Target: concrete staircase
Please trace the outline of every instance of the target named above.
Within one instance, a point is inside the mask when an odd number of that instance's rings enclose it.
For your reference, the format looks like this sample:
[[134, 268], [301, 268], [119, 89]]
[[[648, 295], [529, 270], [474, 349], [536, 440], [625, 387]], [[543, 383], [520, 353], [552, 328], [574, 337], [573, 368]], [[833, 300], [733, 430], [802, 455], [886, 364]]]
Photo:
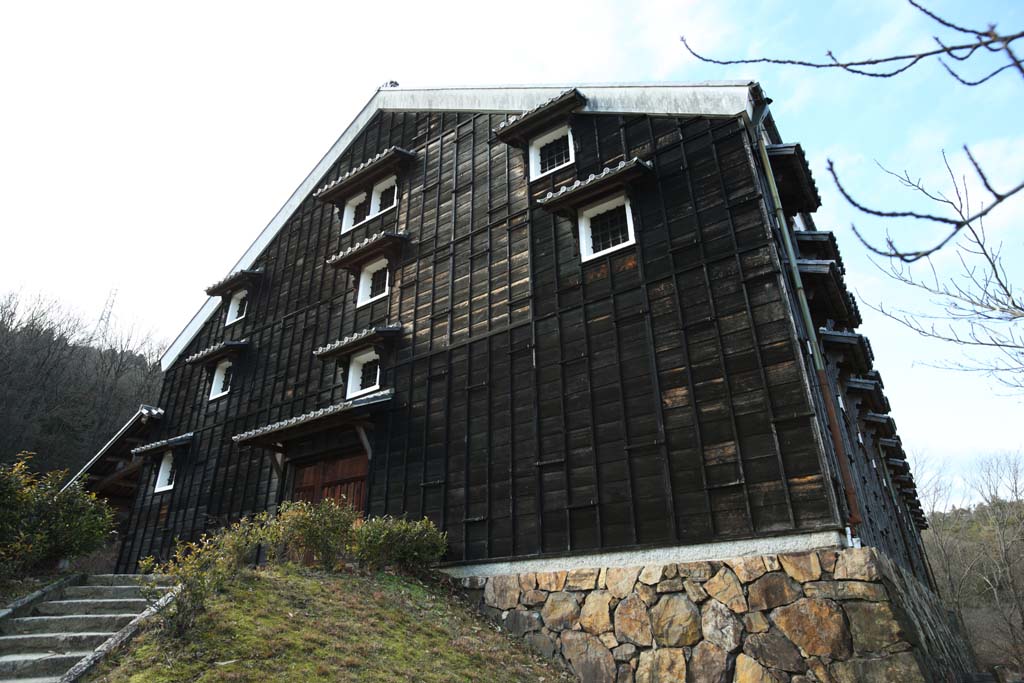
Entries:
[[141, 583], [154, 578], [135, 575], [89, 575], [81, 585], [68, 585], [43, 600], [17, 611], [14, 616], [0, 621], [0, 683], [58, 683], [63, 675], [77, 663], [145, 610], [150, 603], [143, 597]]

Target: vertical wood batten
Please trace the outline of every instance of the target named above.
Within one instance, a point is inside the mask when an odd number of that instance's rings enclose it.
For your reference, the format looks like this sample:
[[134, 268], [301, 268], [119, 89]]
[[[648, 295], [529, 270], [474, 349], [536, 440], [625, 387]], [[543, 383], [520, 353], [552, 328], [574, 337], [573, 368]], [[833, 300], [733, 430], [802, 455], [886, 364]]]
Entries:
[[[332, 208], [307, 199], [258, 261], [267, 273], [242, 332], [257, 341], [240, 379], [245, 387], [211, 408], [206, 401], [207, 380], [199, 368], [172, 366], [162, 399], [178, 424], [190, 423], [203, 453], [172, 502], [174, 525], [185, 537], [202, 532], [208, 516], [222, 521], [275, 504], [285, 482], [275, 480], [266, 449], [233, 445], [230, 435], [341, 400], [335, 364], [314, 359], [312, 348], [377, 322], [402, 322], [406, 331], [384, 369], [397, 394], [374, 422], [368, 496], [370, 512], [429, 516], [451, 533], [451, 559], [477, 559], [752, 535], [760, 503], [753, 504], [746, 467], [759, 458], [777, 461], [787, 528], [817, 528], [795, 519], [774, 408], [757, 307], [744, 254], [772, 246], [743, 241], [723, 174], [732, 173], [718, 156], [725, 125], [690, 119], [579, 114], [572, 118], [578, 150], [576, 167], [530, 184], [520, 150], [508, 148], [489, 133], [502, 115], [386, 112], [373, 119], [324, 179], [335, 178], [393, 144], [414, 150], [419, 157], [399, 179], [399, 209], [341, 235]], [[656, 160], [654, 175], [632, 194], [637, 246], [581, 264], [573, 221], [551, 216], [532, 201], [540, 193], [637, 153]], [[324, 266], [326, 257], [390, 225], [404, 229], [412, 238], [392, 267], [392, 291], [385, 300], [356, 310], [352, 277]], [[738, 422], [729, 333], [753, 342], [758, 386], [769, 406], [770, 448], [748, 452], [744, 428]], [[745, 513], [721, 507], [708, 476], [708, 452], [730, 433]], [[171, 539], [156, 528], [160, 500], [137, 500], [131, 555], [147, 554]], [[715, 363], [725, 398], [704, 397], [693, 341], [715, 347]], [[747, 329], [725, 331], [716, 310], [726, 296], [738, 318]], [[217, 315], [196, 338], [195, 345], [212, 343], [226, 334]], [[724, 421], [707, 415], [708, 401], [722, 401]], [[691, 159], [702, 154], [706, 167], [698, 178]], [[718, 292], [718, 276], [731, 279], [729, 292]], [[670, 405], [665, 392], [687, 391]], [[736, 184], [755, 183], [736, 171]], [[710, 195], [722, 203], [703, 207]]]

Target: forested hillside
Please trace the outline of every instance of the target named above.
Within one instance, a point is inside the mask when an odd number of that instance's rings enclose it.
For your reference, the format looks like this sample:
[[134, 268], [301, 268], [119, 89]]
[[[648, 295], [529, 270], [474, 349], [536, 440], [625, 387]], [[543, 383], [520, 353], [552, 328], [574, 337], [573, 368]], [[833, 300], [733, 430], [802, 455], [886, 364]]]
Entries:
[[158, 398], [160, 375], [158, 359], [160, 348], [149, 336], [115, 325], [112, 297], [98, 320], [87, 320], [50, 300], [11, 293], [0, 296], [0, 462], [12, 462], [21, 451], [35, 452], [31, 465], [37, 470], [68, 469], [76, 472], [125, 422], [143, 402], [155, 402]]
[[[1002, 666], [1016, 672], [1024, 671], [1024, 458], [1019, 454], [1009, 453], [980, 458], [962, 482], [957, 482], [942, 469], [921, 467], [918, 478], [930, 511], [928, 518], [930, 527], [923, 535], [932, 571], [945, 604], [963, 621], [981, 667]], [[963, 496], [968, 500], [957, 502]]]

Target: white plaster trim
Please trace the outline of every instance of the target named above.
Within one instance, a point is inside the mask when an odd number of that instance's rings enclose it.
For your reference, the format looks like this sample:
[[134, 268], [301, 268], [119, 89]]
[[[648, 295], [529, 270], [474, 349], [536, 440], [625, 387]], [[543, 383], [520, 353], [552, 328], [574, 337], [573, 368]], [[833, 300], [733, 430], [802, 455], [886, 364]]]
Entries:
[[[360, 274], [357, 292], [357, 308], [359, 308], [384, 298], [388, 296], [391, 288], [389, 263], [386, 257], [382, 257], [362, 267]], [[381, 293], [374, 296], [370, 296], [373, 276], [380, 270], [386, 270], [386, 280], [384, 289]]]
[[720, 560], [749, 555], [760, 555], [797, 552], [823, 548], [844, 547], [844, 535], [838, 531], [824, 531], [804, 534], [797, 534], [649, 549], [586, 553], [571, 556], [445, 566], [439, 569], [456, 578], [537, 572], [561, 571], [582, 568], [627, 567], [710, 560]]
[[[350, 400], [379, 390], [380, 386], [381, 369], [379, 363], [379, 358], [375, 350], [372, 347], [354, 354], [350, 358], [349, 363], [348, 376], [346, 384], [346, 400]], [[377, 381], [373, 386], [365, 388], [358, 388], [361, 380], [361, 375], [363, 367], [366, 363], [374, 360], [378, 361], [377, 376]]]
[[[585, 262], [635, 244], [635, 236], [631, 204], [624, 193], [617, 196], [586, 207], [579, 212], [578, 226], [580, 246], [581, 260]], [[625, 213], [628, 237], [625, 241], [597, 252], [593, 252], [593, 241], [591, 227], [591, 221], [592, 217], [612, 210], [618, 207], [622, 207]]]
[[[727, 117], [745, 114], [749, 118], [753, 111], [752, 89], [757, 84], [748, 80], [683, 84], [646, 84], [525, 86], [505, 85], [489, 87], [464, 87], [378, 90], [328, 151], [228, 272], [250, 268], [306, 197], [316, 189], [326, 173], [377, 111], [526, 111], [575, 86], [587, 99], [583, 112], [694, 115]], [[218, 299], [209, 298], [169, 346], [161, 359], [161, 369], [165, 371], [173, 364], [219, 305]]]
[[173, 466], [173, 459], [174, 457], [173, 450], [168, 449], [164, 454], [161, 460], [157, 477], [156, 484], [154, 488], [154, 493], [159, 493], [173, 489], [174, 485], [174, 481], [168, 482]]
[[361, 225], [373, 217], [369, 215], [357, 223], [354, 222], [355, 207], [367, 200], [367, 193], [364, 191], [356, 194], [349, 198], [345, 203], [343, 212], [341, 233], [344, 234]]
[[225, 327], [230, 326], [244, 319], [248, 310], [248, 303], [247, 301], [246, 311], [239, 315], [238, 310], [241, 299], [248, 295], [248, 290], [242, 289], [233, 294], [229, 301], [227, 316]]
[[[226, 390], [219, 391], [218, 387], [223, 385], [223, 380], [228, 369], [232, 367], [231, 361], [227, 360], [223, 360], [218, 363], [214, 372], [210, 395], [208, 400], [211, 401], [226, 395], [230, 392], [231, 388], [230, 384]], [[232, 376], [232, 385], [234, 379]]]
[[[529, 150], [530, 174], [530, 180], [533, 181], [548, 175], [571, 165], [575, 163], [574, 141], [570, 126], [563, 125], [531, 140]], [[540, 149], [545, 145], [563, 136], [567, 137], [569, 157], [567, 162], [541, 172]]]

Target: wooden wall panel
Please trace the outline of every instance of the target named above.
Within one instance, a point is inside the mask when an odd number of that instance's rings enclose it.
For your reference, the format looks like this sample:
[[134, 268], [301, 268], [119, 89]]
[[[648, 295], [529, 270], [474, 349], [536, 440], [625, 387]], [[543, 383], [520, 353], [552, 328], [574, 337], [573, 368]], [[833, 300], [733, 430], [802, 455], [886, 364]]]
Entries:
[[[497, 141], [492, 133], [504, 114], [380, 112], [322, 180], [327, 183], [388, 146], [401, 145], [418, 155], [399, 177], [399, 206], [342, 235], [334, 208], [307, 198], [256, 262], [265, 273], [244, 320], [225, 329], [223, 310], [206, 324], [182, 357], [225, 338], [251, 340], [252, 349], [239, 364], [235, 387], [227, 397], [209, 403], [207, 372], [179, 361], [167, 373], [161, 398], [167, 435], [196, 431], [186, 470], [170, 497], [141, 488], [119, 569], [130, 570], [146, 554], [166, 555], [175, 536], [189, 538], [231, 519], [276, 505], [282, 492], [267, 450], [233, 444], [230, 435], [342, 401], [344, 373], [336, 363], [316, 360], [312, 349], [372, 324], [402, 322], [405, 332], [385, 365], [385, 384], [395, 388], [395, 398], [373, 417], [368, 513], [427, 515], [448, 532], [452, 561], [695, 542], [837, 526], [837, 516], [822, 468], [794, 326], [746, 132], [737, 121], [587, 114], [572, 116], [577, 164], [527, 184], [524, 154]], [[574, 220], [539, 208], [534, 200], [552, 189], [635, 155], [654, 162], [654, 171], [629, 190], [638, 244], [582, 265]], [[390, 296], [357, 309], [353, 276], [324, 265], [330, 255], [374, 232], [398, 226], [412, 237], [394, 267]]]

